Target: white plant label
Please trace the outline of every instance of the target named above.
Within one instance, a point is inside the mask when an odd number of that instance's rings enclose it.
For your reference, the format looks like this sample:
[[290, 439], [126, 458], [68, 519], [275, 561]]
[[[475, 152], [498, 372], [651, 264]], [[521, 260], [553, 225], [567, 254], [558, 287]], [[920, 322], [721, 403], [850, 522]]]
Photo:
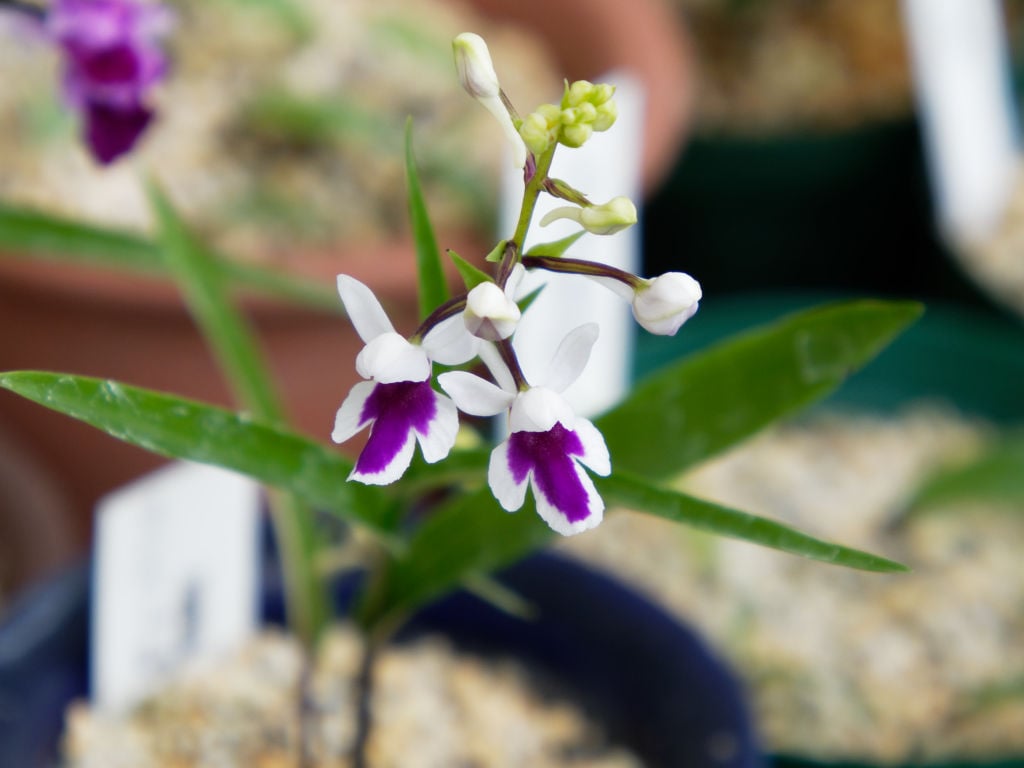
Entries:
[[174, 463], [106, 496], [98, 505], [93, 582], [92, 671], [94, 705], [105, 711], [123, 711], [160, 686], [186, 662], [229, 652], [253, 633], [257, 621], [258, 593], [259, 486], [245, 476], [200, 464]]

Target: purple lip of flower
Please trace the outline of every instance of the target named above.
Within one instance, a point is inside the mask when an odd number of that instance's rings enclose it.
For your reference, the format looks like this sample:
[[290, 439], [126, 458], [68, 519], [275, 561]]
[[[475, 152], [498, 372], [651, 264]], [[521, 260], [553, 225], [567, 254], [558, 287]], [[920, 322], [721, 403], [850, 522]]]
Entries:
[[584, 448], [582, 442], [575, 432], [567, 429], [559, 422], [553, 428], [545, 432], [518, 431], [509, 435], [508, 458], [509, 468], [516, 483], [522, 483], [532, 470], [535, 490], [539, 492], [573, 524], [589, 518], [588, 495], [579, 478], [574, 456], [583, 456]]
[[108, 164], [129, 150], [134, 144], [150, 122], [153, 116], [152, 111], [140, 106], [129, 109], [112, 108], [102, 104], [88, 104], [85, 116], [85, 134], [86, 140], [97, 160], [104, 164]]
[[360, 417], [360, 425], [373, 421], [370, 437], [359, 457], [355, 468], [356, 472], [371, 475], [382, 472], [413, 436], [412, 431], [426, 435], [438, 409], [436, 395], [428, 380], [419, 382], [377, 383], [364, 404]]

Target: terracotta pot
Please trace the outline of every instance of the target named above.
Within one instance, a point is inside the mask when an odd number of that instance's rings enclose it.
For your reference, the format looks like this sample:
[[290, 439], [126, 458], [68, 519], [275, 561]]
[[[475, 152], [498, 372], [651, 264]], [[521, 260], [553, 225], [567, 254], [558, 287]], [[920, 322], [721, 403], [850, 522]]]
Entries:
[[[31, 369], [57, 370], [112, 379], [226, 405], [230, 402], [228, 390], [178, 297], [166, 282], [61, 265], [0, 260], [0, 370]], [[533, 28], [549, 44], [568, 78], [594, 77], [613, 68], [628, 68], [644, 81], [648, 94], [644, 155], [645, 188], [651, 189], [671, 165], [689, 112], [690, 94], [685, 40], [675, 18], [655, 0], [635, 0], [626, 9], [615, 0], [576, 0], [553, 3], [476, 1], [471, 4], [491, 16]], [[327, 440], [336, 408], [356, 378], [352, 361], [361, 345], [345, 318], [262, 301], [249, 304], [250, 314], [294, 425], [317, 439]], [[161, 458], [118, 442], [89, 427], [0, 391], [0, 420], [51, 469], [72, 501], [67, 525], [79, 547], [86, 545], [91, 533], [91, 511], [98, 496], [163, 463]], [[340, 246], [335, 252], [295, 260], [305, 273], [332, 286], [337, 272], [345, 271], [363, 279], [382, 297], [398, 330], [413, 330], [416, 322], [413, 248], [407, 241], [380, 245]], [[488, 248], [441, 236], [440, 243], [470, 257]]]
[[[173, 286], [161, 280], [63, 266], [0, 259], [0, 370], [41, 369], [104, 377], [223, 405], [232, 405], [227, 386]], [[297, 429], [327, 442], [336, 408], [358, 377], [352, 363], [362, 344], [343, 315], [300, 309], [263, 299], [245, 302], [248, 317], [258, 335], [274, 379], [282, 393], [290, 421]], [[60, 490], [71, 499], [66, 526], [80, 549], [86, 545], [91, 533], [91, 509], [102, 494], [164, 463], [162, 458], [123, 443], [78, 422], [0, 390], [0, 422], [59, 479]], [[358, 256], [323, 254], [305, 260], [303, 271], [332, 286], [337, 272], [346, 271], [373, 285], [398, 329], [411, 332], [417, 323], [414, 274], [411, 269], [382, 270], [380, 264], [411, 264], [412, 245], [403, 241], [359, 249]]]
[[29, 447], [0, 428], [0, 616], [9, 599], [27, 585], [69, 562], [75, 551], [66, 523], [71, 504], [62, 492], [57, 481], [33, 455]]

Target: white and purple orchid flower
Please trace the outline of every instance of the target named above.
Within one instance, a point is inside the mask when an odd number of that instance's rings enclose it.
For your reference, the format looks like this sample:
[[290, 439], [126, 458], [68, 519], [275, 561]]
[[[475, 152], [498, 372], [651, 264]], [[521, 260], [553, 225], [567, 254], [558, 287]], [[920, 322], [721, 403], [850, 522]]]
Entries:
[[339, 443], [346, 441], [369, 425], [370, 436], [348, 479], [368, 484], [383, 485], [396, 481], [410, 465], [415, 444], [419, 443], [424, 459], [430, 464], [444, 459], [453, 447], [458, 429], [457, 409], [451, 400], [433, 389], [431, 382], [432, 362], [455, 365], [475, 357], [478, 341], [466, 331], [461, 317], [456, 315], [438, 324], [418, 343], [413, 343], [396, 332], [380, 303], [366, 285], [347, 275], [339, 275], [337, 279], [339, 294], [357, 333], [366, 345], [356, 358], [357, 371], [366, 381], [355, 384], [337, 412], [331, 439]]
[[604, 504], [584, 466], [601, 476], [609, 475], [611, 469], [609, 453], [602, 435], [590, 421], [576, 415], [560, 393], [577, 379], [585, 366], [598, 333], [598, 327], [591, 323], [579, 327], [565, 337], [555, 354], [543, 384], [519, 390], [507, 368], [489, 345], [481, 345], [480, 354], [499, 386], [467, 372], [455, 371], [438, 376], [439, 384], [452, 398], [459, 409], [471, 415], [492, 416], [507, 411], [509, 437], [492, 451], [488, 471], [488, 482], [497, 500], [506, 511], [515, 511], [522, 507], [528, 486], [532, 488], [538, 512], [551, 528], [562, 535], [572, 535], [594, 527], [602, 521]]
[[167, 74], [167, 59], [159, 44], [161, 38], [168, 33], [172, 25], [171, 13], [161, 5], [133, 0], [55, 0], [45, 18], [46, 33], [64, 53], [63, 91], [68, 102], [82, 114], [84, 138], [94, 157], [103, 164], [112, 162], [132, 148], [152, 119], [153, 111], [148, 102], [149, 91]]

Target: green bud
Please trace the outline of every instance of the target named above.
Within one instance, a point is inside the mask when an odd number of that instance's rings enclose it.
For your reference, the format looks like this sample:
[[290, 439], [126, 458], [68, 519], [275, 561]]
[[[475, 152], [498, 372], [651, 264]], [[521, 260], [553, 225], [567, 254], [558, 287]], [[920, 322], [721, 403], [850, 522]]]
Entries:
[[555, 138], [544, 117], [539, 112], [533, 112], [524, 119], [519, 129], [520, 134], [528, 149], [535, 155], [539, 156], [548, 150]]
[[586, 101], [590, 100], [593, 84], [585, 80], [580, 80], [574, 82], [568, 86], [563, 97], [563, 108], [568, 107], [574, 107], [578, 106]]
[[593, 131], [602, 132], [608, 130], [615, 122], [618, 114], [617, 105], [614, 100], [608, 100], [596, 108], [596, 116], [593, 122]]
[[587, 231], [593, 234], [604, 235], [613, 234], [629, 227], [637, 222], [637, 211], [635, 206], [629, 198], [622, 196], [618, 196], [601, 205], [593, 205], [581, 209], [580, 216], [580, 222]]
[[588, 101], [598, 107], [607, 102], [613, 97], [615, 91], [615, 87], [604, 83], [593, 86]]
[[581, 146], [589, 139], [593, 132], [591, 125], [586, 123], [580, 123], [572, 125], [563, 125], [559, 138], [560, 142], [565, 145], [572, 148], [577, 148]]

